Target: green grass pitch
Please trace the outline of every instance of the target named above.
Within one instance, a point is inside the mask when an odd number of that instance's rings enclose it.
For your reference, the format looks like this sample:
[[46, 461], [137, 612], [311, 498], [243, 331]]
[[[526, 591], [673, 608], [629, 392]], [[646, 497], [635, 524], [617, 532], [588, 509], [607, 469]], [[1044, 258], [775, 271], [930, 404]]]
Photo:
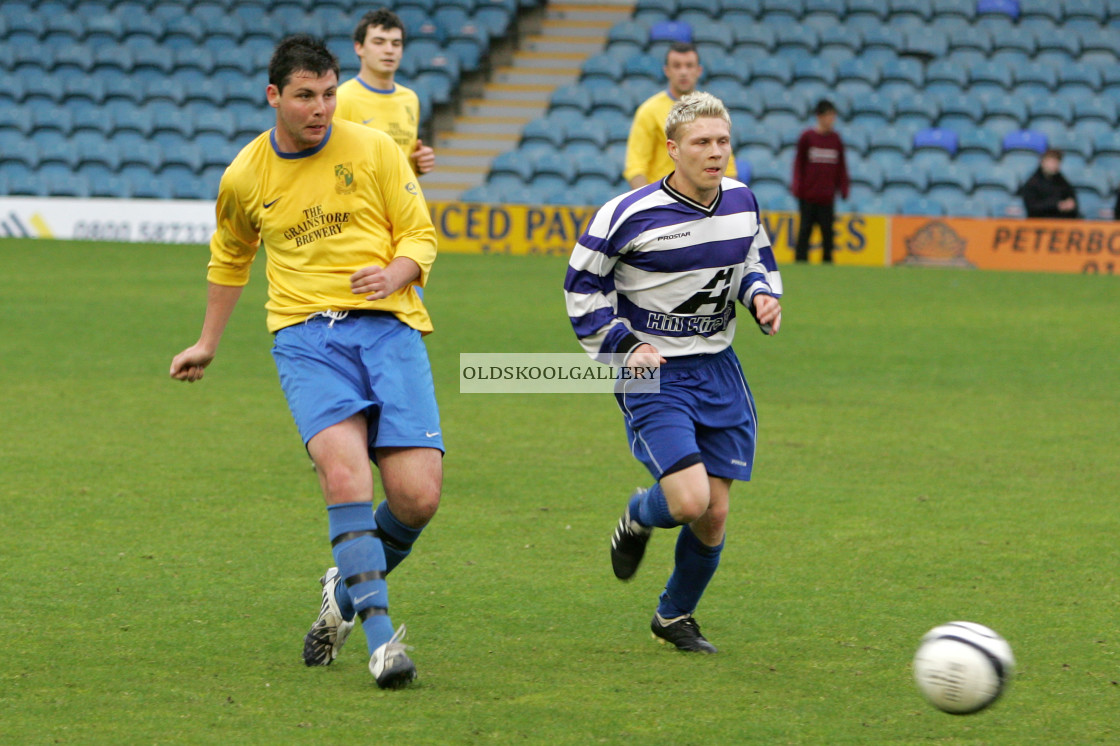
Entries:
[[[197, 337], [204, 304], [205, 247], [0, 240], [0, 516], [0, 743], [217, 744], [237, 743], [546, 744], [1094, 744], [1120, 740], [1120, 289], [1113, 278], [904, 268], [786, 267], [783, 332], [768, 340], [744, 322], [735, 343], [760, 409], [761, 435], [754, 482], [734, 486], [727, 550], [697, 615], [720, 655], [691, 658], [653, 643], [646, 627], [671, 559], [672, 536], [661, 531], [634, 581], [621, 585], [611, 574], [606, 546], [627, 493], [649, 478], [627, 452], [619, 415], [610, 396], [458, 394], [459, 352], [575, 352], [560, 290], [565, 264], [559, 258], [444, 255], [437, 262], [426, 297], [438, 330], [428, 339], [448, 447], [442, 510], [390, 584], [394, 621], [407, 623], [421, 679], [407, 692], [381, 692], [372, 681], [360, 631], [330, 668], [306, 669], [299, 660], [303, 634], [319, 609], [318, 577], [331, 562], [320, 495], [277, 383], [264, 322], [264, 272], [259, 266], [205, 380], [190, 386], [167, 379], [170, 358]], [[921, 634], [954, 618], [986, 623], [1007, 637], [1019, 661], [1013, 684], [996, 707], [971, 717], [946, 716], [923, 703], [908, 668]]]

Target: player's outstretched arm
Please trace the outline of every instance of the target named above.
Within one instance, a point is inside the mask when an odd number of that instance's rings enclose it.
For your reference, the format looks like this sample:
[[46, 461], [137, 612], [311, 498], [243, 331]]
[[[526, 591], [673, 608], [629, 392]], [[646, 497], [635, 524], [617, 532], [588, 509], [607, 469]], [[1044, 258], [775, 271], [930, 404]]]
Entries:
[[758, 292], [753, 299], [754, 315], [760, 327], [770, 336], [776, 335], [780, 329], [781, 319], [781, 310], [780, 301], [773, 296]]
[[241, 286], [226, 286], [210, 283], [205, 317], [202, 332], [198, 341], [175, 356], [170, 367], [170, 375], [173, 379], [190, 382], [198, 381], [203, 377], [205, 368], [211, 363], [215, 356], [222, 335], [234, 308], [243, 290]]

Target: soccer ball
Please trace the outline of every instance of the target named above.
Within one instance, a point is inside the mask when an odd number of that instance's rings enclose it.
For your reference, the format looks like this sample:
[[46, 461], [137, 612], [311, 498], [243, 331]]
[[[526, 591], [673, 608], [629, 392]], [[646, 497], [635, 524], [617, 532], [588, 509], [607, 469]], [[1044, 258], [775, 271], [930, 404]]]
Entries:
[[942, 711], [954, 714], [968, 714], [978, 712], [996, 701], [1008, 684], [1015, 664], [1011, 649], [1006, 640], [990, 628], [976, 623], [957, 621], [935, 627], [923, 637], [914, 659], [913, 667], [916, 683], [927, 700]]

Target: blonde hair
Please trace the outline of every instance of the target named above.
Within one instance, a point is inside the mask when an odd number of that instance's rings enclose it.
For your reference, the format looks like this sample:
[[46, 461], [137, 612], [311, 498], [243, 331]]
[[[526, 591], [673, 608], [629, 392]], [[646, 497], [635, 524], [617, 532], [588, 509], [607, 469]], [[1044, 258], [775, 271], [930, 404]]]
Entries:
[[699, 118], [709, 117], [723, 119], [731, 128], [731, 119], [727, 109], [721, 100], [707, 92], [695, 91], [684, 96], [674, 104], [667, 117], [665, 128], [666, 139], [675, 140], [680, 128], [693, 122]]

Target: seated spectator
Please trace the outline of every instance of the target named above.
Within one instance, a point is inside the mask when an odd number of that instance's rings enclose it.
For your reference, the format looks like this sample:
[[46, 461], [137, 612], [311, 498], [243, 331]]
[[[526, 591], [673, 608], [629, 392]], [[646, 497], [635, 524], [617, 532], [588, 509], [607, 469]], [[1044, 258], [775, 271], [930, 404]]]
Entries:
[[1080, 218], [1075, 192], [1072, 186], [1060, 172], [1062, 154], [1060, 150], [1048, 149], [1042, 154], [1039, 167], [1022, 187], [1020, 191], [1028, 218]]

